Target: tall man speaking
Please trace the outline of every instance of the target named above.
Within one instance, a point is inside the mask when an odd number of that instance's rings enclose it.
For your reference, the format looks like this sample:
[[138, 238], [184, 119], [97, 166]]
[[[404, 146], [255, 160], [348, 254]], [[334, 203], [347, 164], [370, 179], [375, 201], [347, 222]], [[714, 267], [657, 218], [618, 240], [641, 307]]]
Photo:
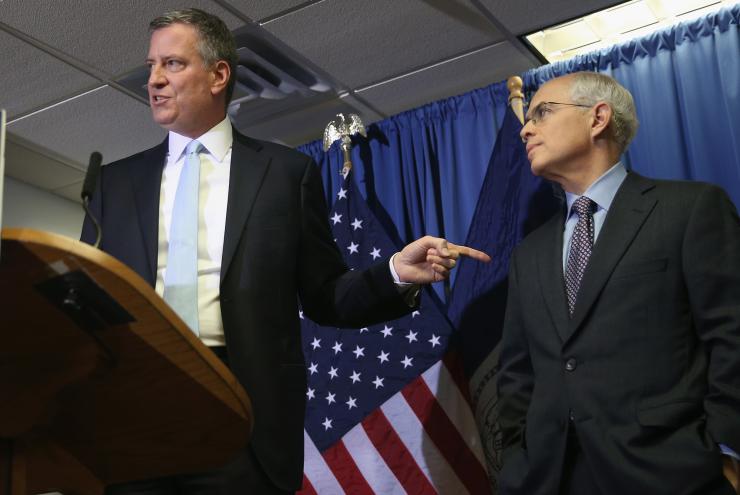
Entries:
[[[363, 272], [348, 271], [332, 238], [318, 167], [307, 156], [281, 146], [252, 139], [235, 132], [225, 114], [234, 86], [237, 57], [234, 38], [220, 19], [203, 11], [192, 9], [167, 13], [151, 22], [151, 38], [147, 61], [150, 71], [147, 90], [154, 120], [170, 132], [162, 144], [104, 167], [92, 204], [93, 213], [100, 219], [104, 234], [101, 248], [130, 266], [153, 286], [202, 340], [227, 363], [253, 399], [254, 433], [248, 448], [230, 464], [210, 472], [139, 481], [107, 488], [108, 494], [280, 494], [293, 492], [301, 487], [303, 460], [303, 428], [306, 376], [299, 331], [298, 297], [308, 317], [321, 324], [341, 327], [365, 325], [398, 317], [412, 308], [417, 288], [406, 283], [421, 284], [445, 279], [461, 254], [488, 261], [484, 253], [428, 236], [413, 242], [391, 258]], [[91, 220], [86, 218], [82, 237], [87, 243], [95, 239]]]

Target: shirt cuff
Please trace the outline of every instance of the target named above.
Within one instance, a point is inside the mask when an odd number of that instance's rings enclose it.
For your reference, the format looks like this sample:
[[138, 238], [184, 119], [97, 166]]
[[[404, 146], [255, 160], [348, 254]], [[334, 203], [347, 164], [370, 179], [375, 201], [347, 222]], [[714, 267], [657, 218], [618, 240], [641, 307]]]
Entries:
[[723, 455], [726, 455], [731, 457], [739, 461], [740, 461], [740, 455], [732, 449], [726, 445], [724, 444], [719, 444], [720, 449]]
[[394, 259], [399, 253], [397, 251], [389, 260], [389, 267], [394, 281], [397, 285], [404, 286], [409, 286], [414, 285], [413, 283], [409, 283], [400, 281], [400, 278], [397, 273], [394, 267], [393, 261]]

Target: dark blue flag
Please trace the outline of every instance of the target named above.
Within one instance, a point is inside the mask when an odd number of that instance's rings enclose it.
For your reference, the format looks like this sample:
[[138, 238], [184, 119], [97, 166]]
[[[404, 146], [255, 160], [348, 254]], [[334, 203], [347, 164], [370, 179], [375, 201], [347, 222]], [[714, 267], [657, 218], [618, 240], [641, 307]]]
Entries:
[[490, 254], [492, 262], [485, 264], [462, 260], [451, 295], [448, 314], [460, 335], [461, 348], [466, 376], [470, 379], [472, 397], [484, 441], [489, 473], [497, 473], [500, 466], [500, 451], [497, 444], [495, 377], [497, 361], [497, 346], [500, 341], [506, 305], [507, 279], [511, 254], [514, 248], [528, 232], [540, 225], [558, 209], [559, 202], [550, 183], [532, 175], [524, 144], [519, 134], [523, 126], [509, 107], [496, 141], [465, 244]]

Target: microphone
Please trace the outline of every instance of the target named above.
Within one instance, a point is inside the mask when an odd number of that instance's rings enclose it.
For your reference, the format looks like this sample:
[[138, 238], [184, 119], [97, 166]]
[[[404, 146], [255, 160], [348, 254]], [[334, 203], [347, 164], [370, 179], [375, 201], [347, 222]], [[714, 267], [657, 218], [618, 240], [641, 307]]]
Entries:
[[93, 223], [96, 231], [96, 241], [93, 247], [98, 248], [102, 237], [102, 231], [98, 221], [89, 208], [90, 199], [94, 193], [101, 167], [102, 159], [102, 155], [96, 151], [90, 154], [89, 165], [86, 174], [81, 193], [81, 198], [83, 201], [83, 207], [87, 215]]

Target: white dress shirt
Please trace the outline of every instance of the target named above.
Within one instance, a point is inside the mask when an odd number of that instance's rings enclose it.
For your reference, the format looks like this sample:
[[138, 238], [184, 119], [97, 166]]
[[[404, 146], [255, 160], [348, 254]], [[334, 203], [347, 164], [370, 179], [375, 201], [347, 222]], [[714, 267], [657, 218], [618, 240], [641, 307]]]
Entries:
[[[201, 153], [198, 233], [198, 306], [200, 337], [207, 346], [221, 346], [225, 344], [219, 297], [220, 274], [225, 227], [233, 137], [230, 121], [226, 118], [197, 139], [205, 147]], [[168, 138], [168, 153], [161, 183], [159, 215], [159, 234], [157, 268], [156, 291], [161, 297], [164, 291], [164, 279], [166, 271], [169, 233], [175, 196], [179, 179], [184, 163], [184, 150], [192, 139], [170, 131]]]

